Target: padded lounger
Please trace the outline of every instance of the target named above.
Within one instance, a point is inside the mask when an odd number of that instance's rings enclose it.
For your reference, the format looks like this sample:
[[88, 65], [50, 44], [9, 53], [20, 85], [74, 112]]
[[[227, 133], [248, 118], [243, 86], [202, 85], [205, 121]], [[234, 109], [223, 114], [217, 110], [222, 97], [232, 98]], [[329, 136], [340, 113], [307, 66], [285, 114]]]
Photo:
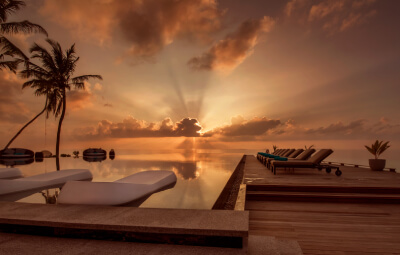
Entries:
[[338, 167], [336, 167], [325, 165], [321, 165], [321, 162], [325, 159], [331, 154], [333, 153], [333, 150], [329, 149], [321, 149], [321, 150], [317, 152], [311, 157], [307, 160], [292, 160], [284, 161], [272, 160], [270, 163], [274, 176], [276, 173], [276, 169], [279, 168], [316, 168], [320, 169], [325, 168], [329, 174], [331, 168], [336, 168], [336, 175], [339, 176], [341, 175], [341, 172]]
[[0, 168], [0, 179], [15, 179], [23, 177], [21, 170], [18, 168]]
[[[313, 149], [308, 149], [306, 150], [305, 150], [296, 157], [297, 158], [292, 159], [288, 159], [288, 161], [297, 160], [306, 160], [310, 158], [312, 154], [317, 150]], [[266, 164], [267, 168], [272, 170], [270, 162], [275, 159], [269, 159], [271, 160], [266, 160]]]
[[158, 171], [146, 171], [137, 173], [113, 182], [83, 182], [75, 181], [67, 182], [60, 193], [58, 199], [58, 204], [75, 204], [98, 205], [122, 205], [131, 203], [134, 201], [149, 197], [151, 194], [176, 184], [177, 179], [175, 173], [171, 171], [160, 170]]
[[78, 180], [91, 180], [92, 176], [91, 172], [87, 169], [66, 169], [68, 170], [63, 170], [46, 173], [28, 177], [11, 180], [0, 180], [0, 199], [4, 201], [15, 201], [32, 194], [41, 191], [45, 189], [62, 187], [67, 181]]

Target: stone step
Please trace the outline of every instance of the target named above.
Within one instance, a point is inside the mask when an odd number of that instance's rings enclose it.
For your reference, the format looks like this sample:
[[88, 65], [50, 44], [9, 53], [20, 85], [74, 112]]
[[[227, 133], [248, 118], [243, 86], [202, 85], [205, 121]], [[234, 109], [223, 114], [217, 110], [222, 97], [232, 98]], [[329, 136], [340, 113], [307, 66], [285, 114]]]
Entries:
[[248, 184], [246, 188], [249, 191], [272, 191], [295, 192], [317, 192], [321, 193], [325, 192], [332, 193], [356, 193], [377, 194], [400, 194], [400, 187], [370, 187], [338, 186], [334, 186], [312, 185], [285, 185], [263, 184]]
[[246, 198], [247, 200], [260, 201], [296, 201], [325, 202], [345, 202], [368, 203], [379, 203], [396, 204], [400, 204], [400, 194], [375, 194], [353, 193], [337, 193], [315, 192], [291, 192], [269, 191], [247, 191]]
[[298, 242], [294, 240], [284, 239], [278, 239], [272, 236], [262, 236], [250, 235], [248, 240], [249, 242], [248, 251], [247, 255], [302, 255], [303, 253]]
[[155, 243], [179, 244], [200, 246], [223, 247], [246, 249], [249, 223], [249, 211], [215, 210], [192, 210], [140, 208], [101, 206], [67, 205], [52, 205], [0, 202], [0, 231], [2, 232], [49, 236], [109, 240]]

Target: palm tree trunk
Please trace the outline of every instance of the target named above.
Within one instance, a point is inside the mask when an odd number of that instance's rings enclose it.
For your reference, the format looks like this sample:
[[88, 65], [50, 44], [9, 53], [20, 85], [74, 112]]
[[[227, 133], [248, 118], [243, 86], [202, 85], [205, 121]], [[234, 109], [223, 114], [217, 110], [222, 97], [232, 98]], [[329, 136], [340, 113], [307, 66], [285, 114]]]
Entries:
[[62, 93], [63, 95], [63, 106], [62, 111], [59, 122], [58, 127], [57, 135], [56, 150], [56, 163], [57, 171], [61, 170], [60, 169], [60, 165], [59, 158], [60, 155], [59, 152], [60, 140], [62, 123], [65, 115], [66, 109], [66, 93], [65, 88]]
[[38, 114], [30, 121], [21, 128], [18, 132], [9, 142], [4, 148], [5, 151], [11, 144], [20, 134], [24, 129], [34, 121], [41, 115], [43, 114], [46, 109], [47, 105], [47, 97], [46, 100], [45, 106], [42, 111]]

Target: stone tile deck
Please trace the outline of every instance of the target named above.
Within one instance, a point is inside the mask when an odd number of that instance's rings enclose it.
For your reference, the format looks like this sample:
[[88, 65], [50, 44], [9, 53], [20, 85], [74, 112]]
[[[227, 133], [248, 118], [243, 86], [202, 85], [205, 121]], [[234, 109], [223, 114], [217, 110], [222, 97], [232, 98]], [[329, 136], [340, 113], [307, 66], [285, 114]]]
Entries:
[[243, 241], [247, 242], [248, 232], [248, 211], [181, 210], [177, 209], [159, 209], [143, 208], [75, 205], [53, 205], [0, 202], [0, 227], [1, 231], [54, 236], [78, 237], [99, 239], [126, 240], [159, 243], [182, 244], [205, 246], [242, 248]]

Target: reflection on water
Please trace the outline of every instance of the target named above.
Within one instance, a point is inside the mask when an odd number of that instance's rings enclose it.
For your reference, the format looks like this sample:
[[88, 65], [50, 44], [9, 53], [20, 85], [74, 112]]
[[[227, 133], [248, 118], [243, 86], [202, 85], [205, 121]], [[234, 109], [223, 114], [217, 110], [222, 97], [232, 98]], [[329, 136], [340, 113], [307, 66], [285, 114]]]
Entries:
[[41, 192], [41, 195], [44, 197], [46, 205], [47, 204], [55, 204], [57, 203], [57, 199], [59, 194], [59, 189], [48, 189], [46, 190]]
[[100, 162], [104, 160], [106, 160], [106, 155], [102, 155], [104, 156], [83, 156], [83, 160], [90, 162]]
[[[81, 158], [60, 158], [60, 164], [62, 169], [80, 168], [87, 168], [93, 173], [93, 182], [111, 182], [141, 171], [150, 170], [169, 170], [174, 171], [178, 179], [174, 188], [155, 193], [142, 203], [139, 207], [164, 208], [181, 208], [210, 209], [213, 205], [242, 156], [244, 152], [234, 152], [191, 150], [174, 150], [172, 151], [159, 151], [155, 152], [137, 151], [131, 151], [122, 153], [118, 151], [118, 156], [114, 160], [104, 159], [101, 161], [86, 161]], [[48, 172], [55, 171], [55, 158], [47, 158], [42, 162], [37, 162], [33, 164], [19, 167], [25, 176], [30, 176]], [[52, 189], [41, 193], [37, 193], [19, 200], [19, 202], [40, 203], [51, 203], [56, 200], [58, 193], [58, 189]]]
[[34, 161], [34, 159], [32, 158], [22, 158], [18, 159], [2, 158], [4, 159], [0, 159], [0, 164], [7, 166], [11, 166], [11, 167], [15, 166], [24, 165], [32, 164]]

